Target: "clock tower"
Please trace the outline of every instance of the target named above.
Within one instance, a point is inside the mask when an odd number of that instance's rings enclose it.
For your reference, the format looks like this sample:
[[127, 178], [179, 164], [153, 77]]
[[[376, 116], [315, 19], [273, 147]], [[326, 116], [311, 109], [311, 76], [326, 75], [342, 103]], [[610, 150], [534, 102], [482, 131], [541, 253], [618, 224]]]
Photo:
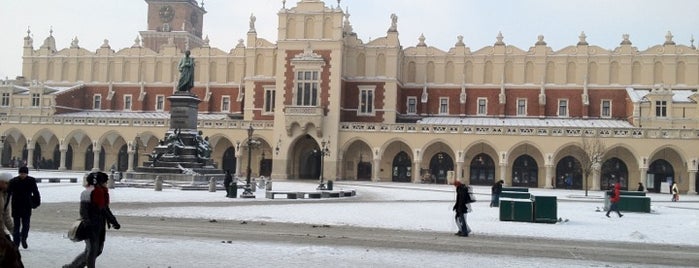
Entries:
[[193, 48], [202, 46], [204, 42], [202, 38], [203, 20], [203, 16], [206, 12], [202, 4], [201, 6], [197, 4], [196, 0], [144, 0], [148, 5], [148, 30], [140, 32], [143, 42], [143, 46], [158, 52], [162, 45], [170, 44], [176, 47], [178, 51], [183, 51]]

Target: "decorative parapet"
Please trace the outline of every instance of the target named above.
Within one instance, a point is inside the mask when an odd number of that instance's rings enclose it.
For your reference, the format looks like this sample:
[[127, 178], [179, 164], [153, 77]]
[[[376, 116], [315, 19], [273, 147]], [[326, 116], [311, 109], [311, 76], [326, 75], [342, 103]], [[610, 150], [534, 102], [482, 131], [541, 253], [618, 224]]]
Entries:
[[569, 127], [533, 127], [511, 126], [475, 126], [433, 125], [411, 124], [391, 124], [369, 123], [340, 123], [340, 131], [349, 132], [382, 132], [405, 133], [440, 134], [494, 135], [538, 136], [576, 137], [589, 136], [598, 136], [608, 138], [640, 138], [663, 139], [699, 139], [699, 130], [693, 129], [658, 129], [624, 128], [619, 129], [609, 128], [591, 128]]
[[305, 132], [310, 125], [314, 126], [316, 129], [318, 137], [322, 137], [322, 130], [324, 113], [324, 109], [321, 107], [297, 106], [288, 106], [284, 108], [285, 120], [285, 126], [288, 136], [292, 136], [292, 130], [294, 125], [297, 125]]

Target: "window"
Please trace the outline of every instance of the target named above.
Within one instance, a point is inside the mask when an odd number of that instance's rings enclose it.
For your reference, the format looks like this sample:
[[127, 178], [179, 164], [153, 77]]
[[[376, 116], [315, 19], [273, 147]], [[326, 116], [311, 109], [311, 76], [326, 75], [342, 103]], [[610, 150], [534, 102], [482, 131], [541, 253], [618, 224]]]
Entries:
[[164, 102], [165, 96], [163, 95], [157, 95], [156, 98], [156, 103], [155, 110], [158, 111], [163, 111], [164, 109]]
[[93, 109], [96, 110], [100, 110], [101, 108], [101, 95], [100, 95], [96, 94], [98, 95], [93, 95]]
[[611, 116], [611, 100], [602, 100], [601, 103], [601, 114], [600, 112], [601, 117], [608, 118], [612, 117]]
[[526, 116], [527, 114], [527, 99], [517, 99], [517, 116]]
[[2, 107], [8, 107], [10, 102], [10, 93], [2, 93], [2, 97], [1, 104]]
[[417, 97], [413, 97], [408, 97], [407, 100], [407, 114], [416, 114], [417, 110], [416, 106], [417, 104]]
[[124, 95], [124, 110], [131, 110], [132, 108], [132, 95]]
[[275, 110], [275, 103], [276, 93], [275, 88], [271, 87], [269, 88], [265, 88], [264, 113], [273, 113]]
[[230, 112], [230, 96], [223, 96], [221, 100], [221, 112]]
[[487, 99], [485, 98], [479, 98], [477, 99], [478, 107], [477, 114], [480, 115], [487, 115]]
[[374, 115], [374, 94], [375, 86], [365, 87], [359, 86], [359, 105], [358, 114], [365, 115]]
[[318, 106], [318, 90], [319, 80], [318, 71], [298, 71], [297, 74], [297, 84], [295, 100], [295, 105], [300, 106]]
[[39, 107], [40, 105], [40, 94], [36, 93], [33, 93], [31, 96], [31, 106], [34, 107]]
[[656, 117], [667, 117], [667, 101], [657, 101], [655, 102], [656, 108]]
[[444, 115], [448, 115], [449, 113], [449, 98], [447, 97], [440, 97], [439, 102], [439, 114]]
[[568, 117], [568, 100], [566, 99], [559, 99], [558, 102], [558, 116], [561, 117]]

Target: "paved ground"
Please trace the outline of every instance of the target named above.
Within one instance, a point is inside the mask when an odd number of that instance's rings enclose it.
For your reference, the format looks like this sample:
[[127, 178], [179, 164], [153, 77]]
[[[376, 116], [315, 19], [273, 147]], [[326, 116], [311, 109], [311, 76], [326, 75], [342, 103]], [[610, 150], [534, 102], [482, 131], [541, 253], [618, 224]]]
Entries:
[[[580, 261], [597, 261], [629, 264], [674, 265], [693, 266], [699, 263], [699, 247], [646, 244], [638, 243], [617, 243], [510, 237], [475, 235], [467, 238], [457, 237], [450, 233], [423, 231], [413, 231], [352, 227], [348, 226], [318, 226], [303, 224], [247, 222], [214, 220], [149, 217], [130, 217], [123, 216], [118, 217], [123, 227], [119, 235], [160, 238], [164, 237], [180, 237], [184, 239], [232, 241], [259, 241], [334, 246], [349, 246], [400, 249], [410, 249], [440, 252], [466, 252], [480, 254], [493, 254], [532, 257], [559, 258]], [[66, 229], [77, 217], [77, 203], [42, 204], [42, 213], [35, 213], [32, 219], [32, 230], [64, 234]], [[207, 203], [206, 206], [222, 206], [251, 205], [257, 202], [233, 203]], [[126, 208], [142, 206], [145, 204], [121, 203], [113, 204], [113, 208]], [[149, 204], [149, 205], [192, 206], [190, 203]]]

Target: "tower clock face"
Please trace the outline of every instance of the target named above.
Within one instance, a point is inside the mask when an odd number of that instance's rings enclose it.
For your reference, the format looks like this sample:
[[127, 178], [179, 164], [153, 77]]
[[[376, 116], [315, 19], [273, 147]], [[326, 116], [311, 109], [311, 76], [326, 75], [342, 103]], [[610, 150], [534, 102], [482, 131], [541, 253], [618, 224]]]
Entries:
[[169, 5], [164, 5], [166, 6], [162, 6], [159, 11], [159, 15], [162, 22], [167, 23], [171, 22], [174, 16], [174, 9]]

